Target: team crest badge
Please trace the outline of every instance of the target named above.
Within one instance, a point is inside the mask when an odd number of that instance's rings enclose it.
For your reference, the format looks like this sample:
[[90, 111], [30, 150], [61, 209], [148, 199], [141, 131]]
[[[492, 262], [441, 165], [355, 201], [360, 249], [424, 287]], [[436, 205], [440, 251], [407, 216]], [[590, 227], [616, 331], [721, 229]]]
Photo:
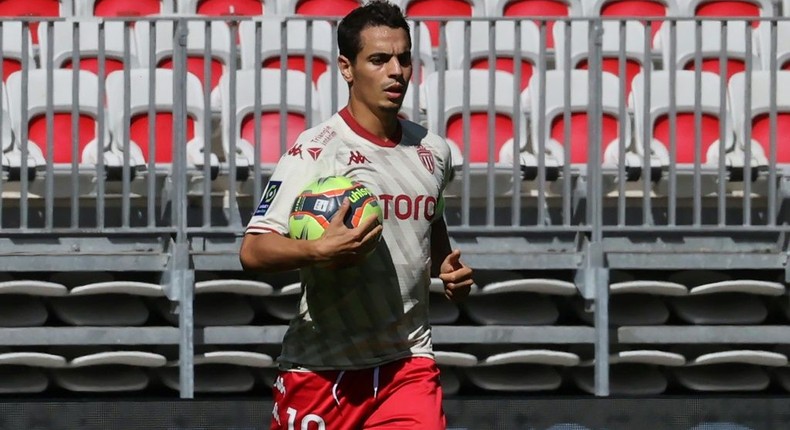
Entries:
[[434, 157], [431, 151], [423, 146], [419, 146], [417, 149], [417, 152], [424, 167], [433, 175], [435, 168], [435, 164]]

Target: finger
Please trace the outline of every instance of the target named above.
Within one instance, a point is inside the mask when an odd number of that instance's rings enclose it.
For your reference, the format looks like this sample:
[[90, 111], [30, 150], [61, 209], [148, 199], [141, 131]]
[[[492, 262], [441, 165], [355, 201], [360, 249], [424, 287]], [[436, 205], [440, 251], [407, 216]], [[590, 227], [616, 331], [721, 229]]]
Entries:
[[374, 216], [369, 216], [363, 219], [361, 223], [356, 227], [359, 231], [365, 233], [373, 230], [376, 226], [380, 224], [378, 220], [378, 217]]
[[459, 262], [460, 262], [460, 259], [461, 253], [459, 249], [455, 249], [448, 255], [447, 260], [449, 262], [454, 265]]
[[363, 237], [362, 242], [363, 243], [375, 242], [377, 241], [377, 237], [380, 235], [383, 230], [383, 225], [382, 227], [380, 224], [375, 226]]
[[464, 266], [450, 272], [438, 274], [440, 279], [445, 282], [457, 282], [468, 279], [471, 280], [472, 270], [471, 268]]
[[350, 202], [348, 198], [344, 198], [342, 203], [330, 221], [330, 225], [338, 225], [338, 224], [342, 225], [350, 207]]

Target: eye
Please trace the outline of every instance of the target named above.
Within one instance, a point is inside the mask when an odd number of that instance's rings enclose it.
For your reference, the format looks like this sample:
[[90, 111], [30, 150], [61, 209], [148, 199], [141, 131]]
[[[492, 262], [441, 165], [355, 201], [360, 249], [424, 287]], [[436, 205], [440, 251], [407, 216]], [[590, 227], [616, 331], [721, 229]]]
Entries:
[[405, 53], [398, 56], [398, 60], [400, 64], [402, 67], [406, 67], [411, 66], [412, 62], [411, 54], [409, 53]]
[[370, 61], [375, 65], [381, 65], [386, 63], [386, 59], [382, 56], [373, 56]]

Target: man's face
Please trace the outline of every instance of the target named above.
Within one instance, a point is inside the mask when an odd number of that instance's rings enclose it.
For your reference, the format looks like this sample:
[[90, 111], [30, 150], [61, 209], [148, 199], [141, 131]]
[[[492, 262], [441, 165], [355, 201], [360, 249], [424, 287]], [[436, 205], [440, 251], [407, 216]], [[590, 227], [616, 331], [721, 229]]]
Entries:
[[361, 103], [374, 112], [380, 110], [398, 112], [403, 102], [412, 71], [411, 55], [407, 32], [403, 29], [384, 26], [366, 27], [360, 34], [361, 48], [353, 64], [342, 56], [340, 62], [341, 72], [346, 80], [352, 84], [350, 97]]

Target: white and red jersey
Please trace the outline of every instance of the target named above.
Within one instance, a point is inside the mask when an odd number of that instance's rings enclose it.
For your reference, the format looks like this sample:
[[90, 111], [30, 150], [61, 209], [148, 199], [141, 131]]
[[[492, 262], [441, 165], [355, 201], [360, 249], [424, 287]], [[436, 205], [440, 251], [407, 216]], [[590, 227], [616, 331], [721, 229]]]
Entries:
[[345, 109], [320, 125], [304, 132], [280, 160], [246, 229], [246, 234], [275, 232], [287, 236], [289, 216], [294, 200], [309, 183], [321, 177], [340, 175], [362, 183], [378, 196], [384, 215], [382, 239], [375, 251], [361, 264], [343, 269], [329, 269], [312, 266], [301, 268], [302, 292], [298, 314], [291, 322], [284, 339], [280, 364], [285, 367], [299, 367], [311, 370], [366, 368], [409, 356], [432, 356], [431, 330], [429, 322], [428, 298], [430, 278], [430, 238], [431, 222], [439, 217], [441, 194], [449, 179], [451, 167], [450, 150], [445, 140], [412, 122], [402, 121], [399, 143], [386, 142], [363, 129]]

